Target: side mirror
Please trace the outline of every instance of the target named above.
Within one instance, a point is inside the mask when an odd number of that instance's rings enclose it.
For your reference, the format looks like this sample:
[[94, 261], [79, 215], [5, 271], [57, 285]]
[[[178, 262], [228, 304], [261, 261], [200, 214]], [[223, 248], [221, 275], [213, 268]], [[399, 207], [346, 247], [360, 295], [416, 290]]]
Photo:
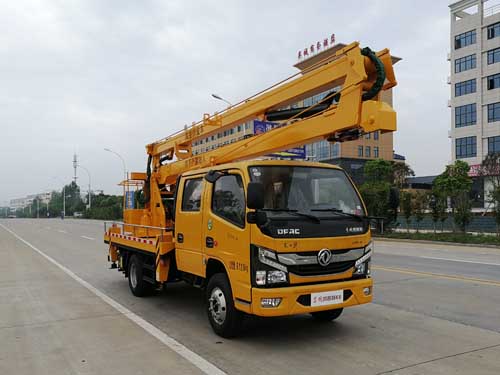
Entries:
[[264, 208], [264, 187], [262, 183], [256, 182], [249, 182], [247, 188], [247, 204], [248, 208], [257, 210]]
[[210, 183], [215, 183], [218, 179], [224, 175], [222, 172], [214, 170], [210, 170], [210, 171], [206, 173], [205, 177], [204, 177], [206, 181], [207, 181]]

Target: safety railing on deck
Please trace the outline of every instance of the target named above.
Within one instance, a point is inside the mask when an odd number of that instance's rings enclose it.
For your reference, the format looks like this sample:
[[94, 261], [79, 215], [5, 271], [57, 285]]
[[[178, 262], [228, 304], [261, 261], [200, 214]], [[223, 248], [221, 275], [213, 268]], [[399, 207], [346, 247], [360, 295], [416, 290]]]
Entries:
[[144, 238], [148, 238], [166, 234], [168, 232], [170, 232], [174, 229], [171, 227], [159, 227], [142, 225], [132, 224], [122, 222], [110, 221], [104, 221], [104, 232], [106, 233], [109, 228], [120, 228], [120, 234], [125, 235]]

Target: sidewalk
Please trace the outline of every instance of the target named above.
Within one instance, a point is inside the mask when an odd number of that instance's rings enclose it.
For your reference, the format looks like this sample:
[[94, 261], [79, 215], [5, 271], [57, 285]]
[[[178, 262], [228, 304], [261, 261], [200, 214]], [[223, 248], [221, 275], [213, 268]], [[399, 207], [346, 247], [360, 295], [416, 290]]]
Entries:
[[173, 351], [66, 274], [9, 233], [0, 226], [0, 374], [52, 374], [115, 374], [119, 375], [154, 374], [200, 374], [200, 370], [185, 359]]

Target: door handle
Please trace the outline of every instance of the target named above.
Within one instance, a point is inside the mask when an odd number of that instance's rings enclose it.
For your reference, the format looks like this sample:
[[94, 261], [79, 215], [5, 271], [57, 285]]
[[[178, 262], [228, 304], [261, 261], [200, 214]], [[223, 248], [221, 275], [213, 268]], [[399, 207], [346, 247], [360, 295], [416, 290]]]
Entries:
[[213, 248], [214, 246], [214, 239], [211, 237], [206, 237], [206, 247], [209, 248]]
[[182, 233], [178, 233], [177, 236], [177, 242], [179, 243], [183, 243], [184, 239], [184, 237]]

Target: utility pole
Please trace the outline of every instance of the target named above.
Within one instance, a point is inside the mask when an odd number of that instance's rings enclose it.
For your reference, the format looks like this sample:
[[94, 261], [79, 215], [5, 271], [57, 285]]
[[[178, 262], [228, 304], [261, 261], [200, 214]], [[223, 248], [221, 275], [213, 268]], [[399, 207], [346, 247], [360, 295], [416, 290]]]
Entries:
[[37, 201], [37, 220], [39, 217], [39, 205], [40, 201], [38, 196], [36, 199]]
[[78, 168], [77, 154], [75, 153], [73, 157], [73, 162], [74, 174], [74, 178], [75, 185], [77, 182], [77, 166]]
[[88, 175], [88, 182], [89, 180], [88, 187], [88, 208], [90, 211], [91, 207], [91, 177], [90, 173], [88, 169], [79, 164], [77, 166], [85, 170]]

